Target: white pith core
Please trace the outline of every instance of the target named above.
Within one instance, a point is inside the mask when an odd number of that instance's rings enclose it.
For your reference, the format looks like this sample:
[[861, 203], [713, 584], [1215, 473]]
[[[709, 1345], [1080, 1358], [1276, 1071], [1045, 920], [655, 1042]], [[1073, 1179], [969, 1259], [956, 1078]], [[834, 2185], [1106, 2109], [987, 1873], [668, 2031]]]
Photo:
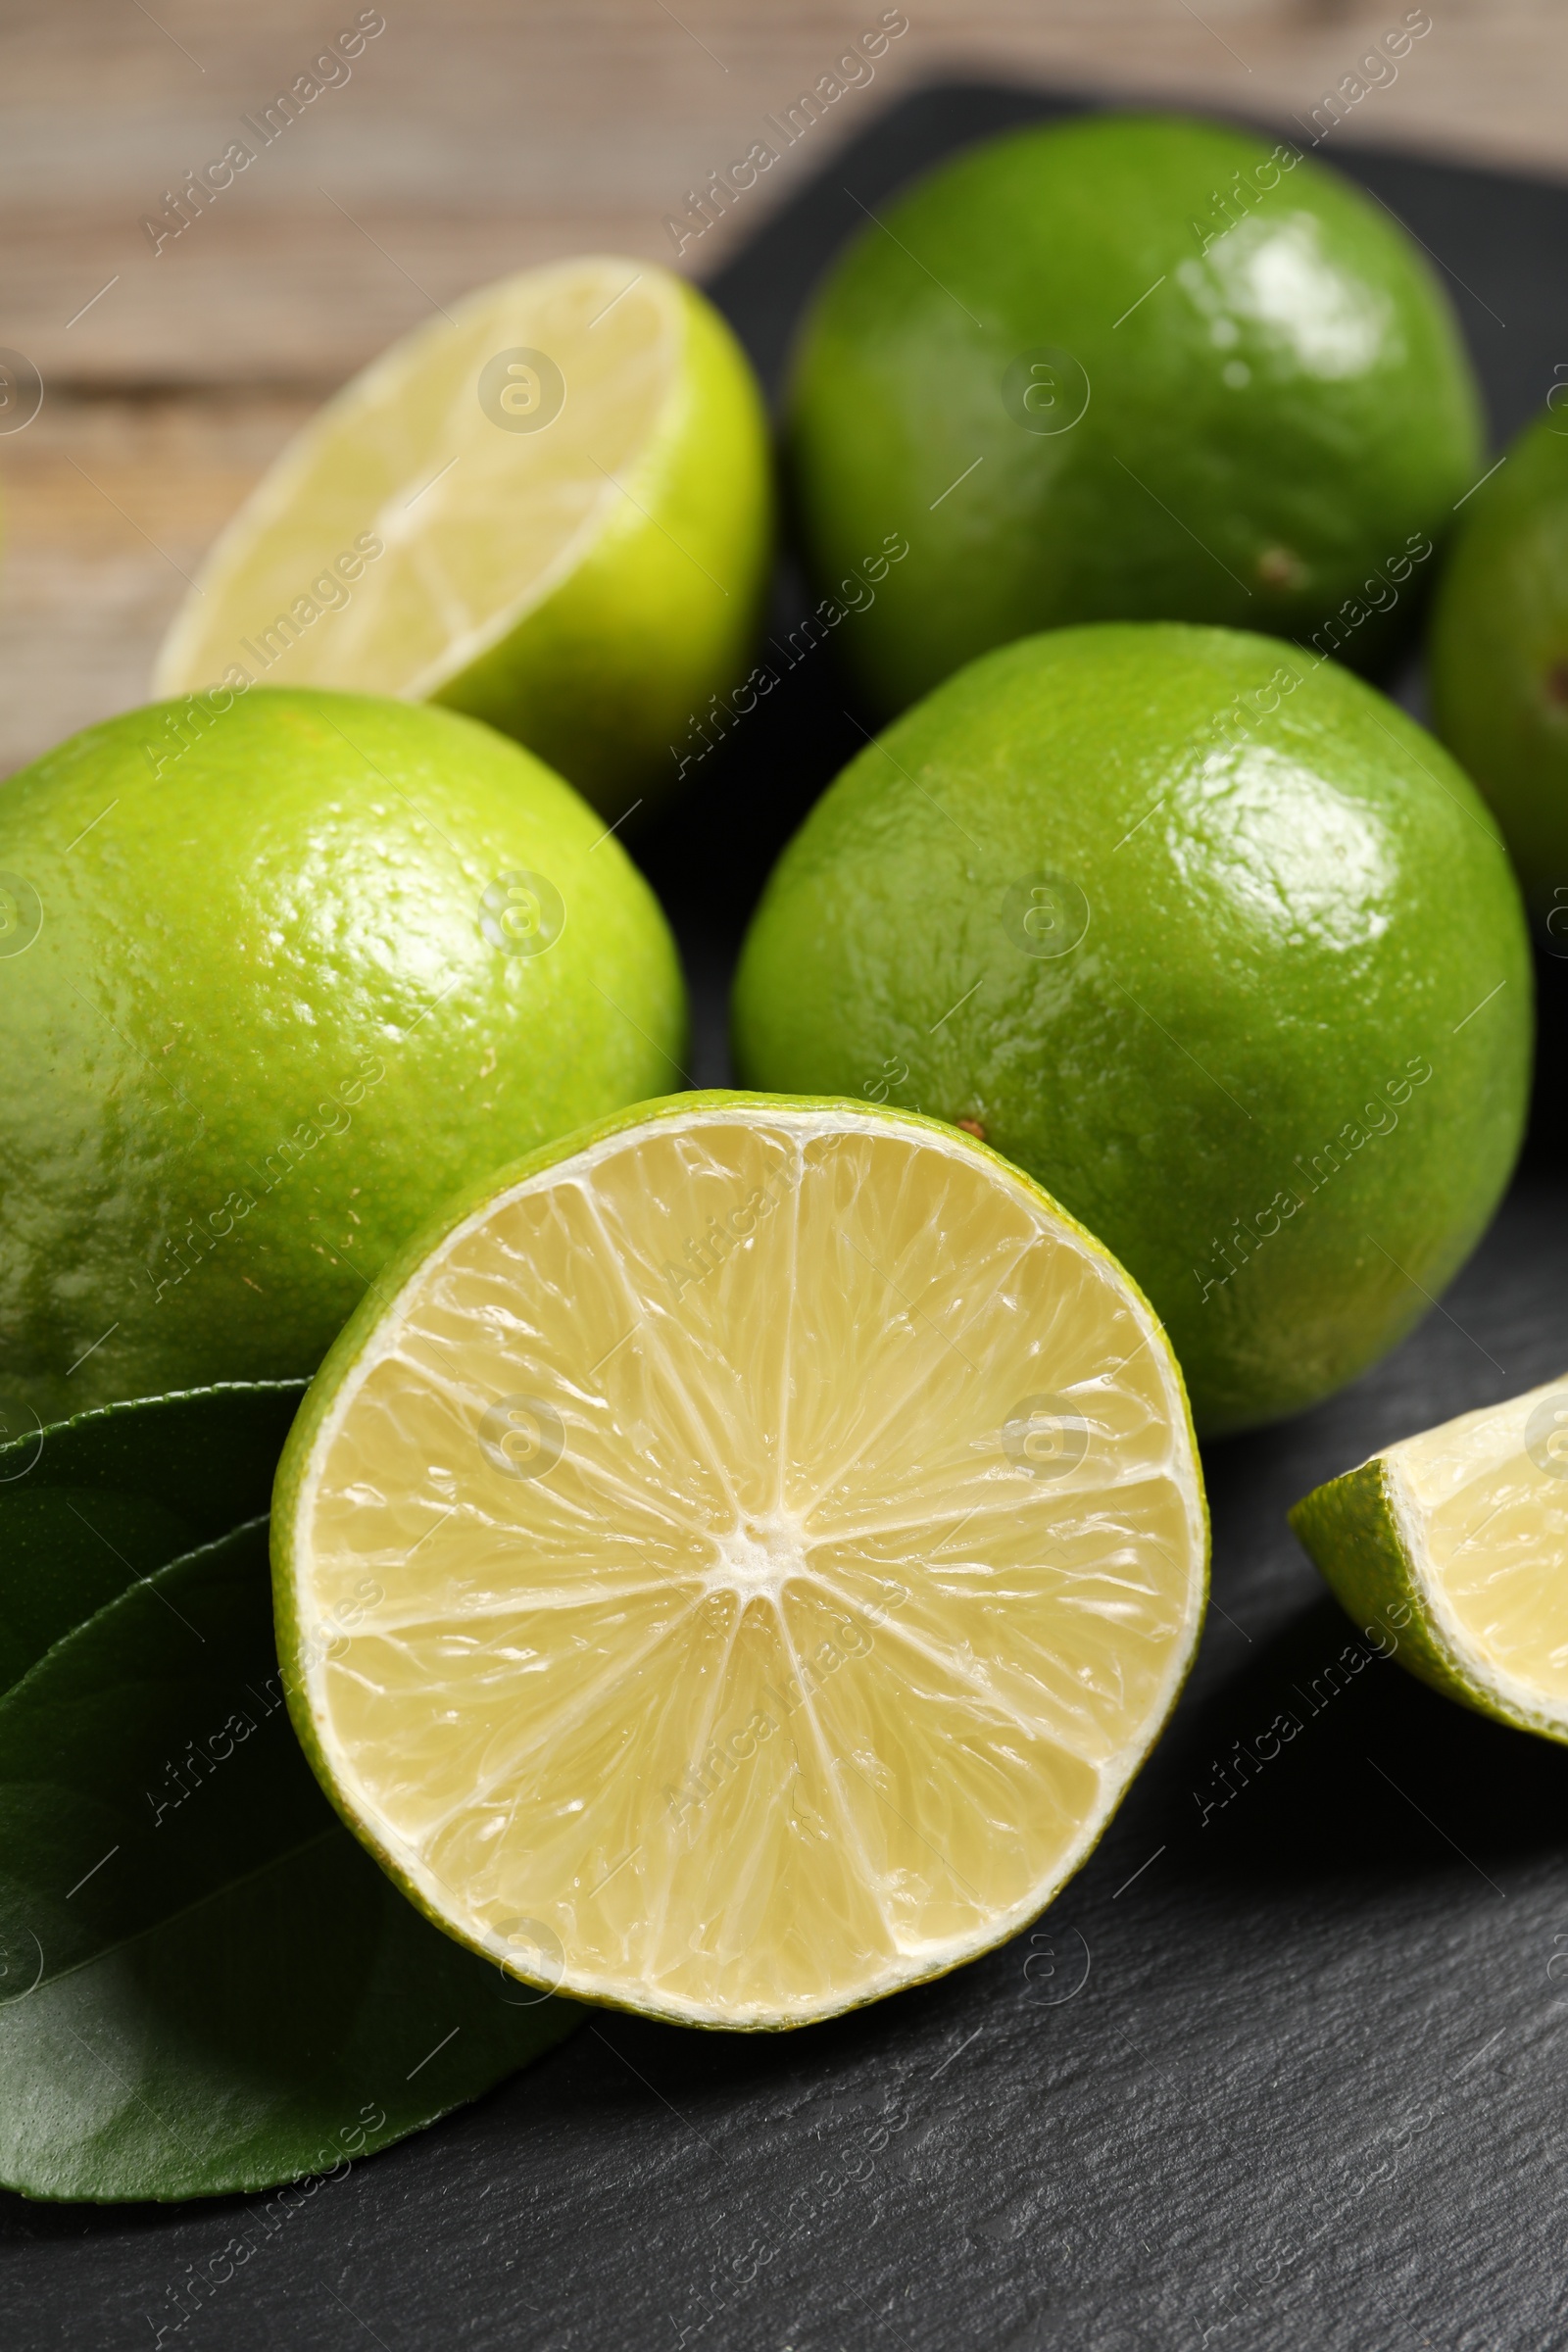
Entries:
[[780, 1510], [762, 1517], [742, 1519], [728, 1535], [713, 1541], [714, 1561], [704, 1577], [704, 1595], [729, 1592], [743, 1605], [752, 1599], [764, 1599], [778, 1607], [788, 1579], [808, 1572], [809, 1564], [806, 1528], [794, 1515]]

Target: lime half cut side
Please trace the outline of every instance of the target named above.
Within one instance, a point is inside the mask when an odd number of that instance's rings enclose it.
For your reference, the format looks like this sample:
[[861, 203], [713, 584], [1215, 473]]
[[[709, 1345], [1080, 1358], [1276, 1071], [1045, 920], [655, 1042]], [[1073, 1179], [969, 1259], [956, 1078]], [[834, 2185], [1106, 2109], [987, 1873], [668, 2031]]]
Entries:
[[764, 412], [749, 365], [722, 318], [697, 290], [655, 265], [594, 255], [534, 270], [479, 289], [392, 345], [302, 427], [226, 528], [173, 621], [154, 668], [155, 694], [206, 693], [210, 703], [256, 685], [318, 686], [448, 704], [518, 737], [601, 806], [674, 779], [669, 744], [685, 741], [709, 695], [733, 684], [749, 653], [769, 552], [770, 493]]
[[1401, 1661], [1435, 1688], [1496, 1720], [1568, 1742], [1568, 1381], [1567, 1377], [1413, 1436], [1307, 1495], [1290, 1514], [1293, 1527], [1338, 1595], [1356, 1620], [1394, 1632]]
[[520, 1164], [416, 1248], [345, 1332], [314, 1385], [281, 1462], [273, 1523], [280, 1647], [306, 1750], [348, 1823], [438, 1925], [528, 1982], [695, 2025], [781, 2028], [820, 2018], [940, 1973], [1001, 1941], [1037, 1914], [1092, 1848], [1163, 1722], [1191, 1660], [1206, 1589], [1206, 1517], [1185, 1393], [1161, 1327], [1119, 1265], [1025, 1176], [942, 1123], [847, 1102], [687, 1095], [637, 1109]]

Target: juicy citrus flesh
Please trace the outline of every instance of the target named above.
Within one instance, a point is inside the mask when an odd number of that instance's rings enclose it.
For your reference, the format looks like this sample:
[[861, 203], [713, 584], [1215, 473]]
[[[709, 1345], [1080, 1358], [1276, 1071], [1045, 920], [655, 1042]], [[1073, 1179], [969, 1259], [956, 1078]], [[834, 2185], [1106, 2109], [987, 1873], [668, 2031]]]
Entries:
[[[483, 289], [397, 343], [321, 411], [260, 486], [220, 542], [160, 655], [155, 691], [172, 693], [220, 681], [230, 662], [254, 671], [262, 649], [268, 683], [337, 685], [416, 699], [431, 695], [508, 632], [564, 576], [628, 496], [615, 477], [635, 467], [658, 431], [685, 347], [681, 289], [665, 272], [614, 258], [590, 258], [524, 273]], [[347, 584], [332, 577], [335, 559], [358, 548], [363, 567]], [[508, 351], [524, 356], [489, 382], [485, 371]], [[557, 387], [539, 355], [558, 368], [565, 394], [551, 416]], [[383, 551], [364, 560], [366, 534]]]
[[1386, 1458], [1391, 1490], [1420, 1584], [1430, 1598], [1435, 1631], [1452, 1651], [1456, 1667], [1482, 1690], [1494, 1686], [1531, 1708], [1548, 1709], [1568, 1733], [1568, 1383], [1558, 1381], [1498, 1405], [1476, 1411], [1392, 1447]]
[[1203, 1599], [1207, 1534], [1182, 1385], [1157, 1322], [1112, 1258], [998, 1156], [937, 1126], [854, 1106], [683, 1099], [508, 1184], [429, 1250], [367, 1338], [347, 1333], [300, 1465], [280, 1474], [279, 1631], [300, 1671], [295, 1719], [344, 1816], [440, 1925], [523, 1977], [685, 2022], [739, 2026], [801, 2024], [944, 1971], [1031, 1919], [1092, 1846], [1169, 1709], [1190, 1658]]

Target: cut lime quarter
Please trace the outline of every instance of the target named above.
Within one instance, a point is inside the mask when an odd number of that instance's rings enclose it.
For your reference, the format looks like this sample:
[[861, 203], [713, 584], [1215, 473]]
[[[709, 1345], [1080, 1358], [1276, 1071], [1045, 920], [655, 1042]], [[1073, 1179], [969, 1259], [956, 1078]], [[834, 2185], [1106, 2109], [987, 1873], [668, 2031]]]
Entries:
[[1503, 1723], [1568, 1742], [1568, 1382], [1567, 1377], [1406, 1439], [1306, 1496], [1290, 1514], [1297, 1533], [1347, 1608], [1373, 1632], [1387, 1627], [1401, 1662], [1440, 1690]]
[[1206, 1514], [1183, 1385], [1159, 1324], [1119, 1265], [1026, 1177], [942, 1123], [850, 1102], [692, 1094], [633, 1110], [518, 1164], [417, 1244], [347, 1328], [311, 1390], [280, 1465], [272, 1524], [280, 1650], [305, 1749], [347, 1822], [436, 1923], [523, 1981], [696, 2025], [773, 2028], [808, 2022], [938, 1974], [1003, 1940], [1039, 1912], [1091, 1850], [1158, 1732], [1191, 1661], [1206, 1589]]
[[284, 450], [219, 541], [169, 632], [154, 672], [157, 695], [229, 693], [256, 685], [320, 686], [448, 704], [521, 739], [610, 814], [674, 781], [710, 697], [735, 684], [749, 657], [770, 547], [769, 463], [762, 404], [745, 356], [717, 313], [693, 287], [650, 263], [594, 256], [537, 269], [476, 291], [400, 340], [336, 395]]

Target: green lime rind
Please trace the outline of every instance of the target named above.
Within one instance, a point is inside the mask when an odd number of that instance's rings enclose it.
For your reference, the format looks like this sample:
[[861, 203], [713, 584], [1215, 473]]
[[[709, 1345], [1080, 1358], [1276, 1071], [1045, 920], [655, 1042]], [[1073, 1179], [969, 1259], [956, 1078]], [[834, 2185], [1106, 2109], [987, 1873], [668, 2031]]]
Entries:
[[[900, 1128], [916, 1127], [977, 1152], [1005, 1172], [1008, 1181], [1042, 1203], [1095, 1258], [1111, 1268], [1151, 1324], [1151, 1345], [1160, 1348], [1180, 1409], [1193, 1476], [1200, 1542], [1187, 1644], [1165, 1707], [1094, 1834], [1058, 1879], [1041, 1891], [1041, 1910], [1089, 1860], [1169, 1720], [1196, 1658], [1210, 1590], [1211, 1527], [1197, 1438], [1182, 1371], [1158, 1318], [1135, 1281], [1099, 1240], [1024, 1171], [986, 1145], [939, 1118], [838, 1097], [779, 1096], [734, 1090], [699, 1090], [638, 1103], [546, 1146], [461, 1192], [387, 1266], [340, 1334], [311, 1385], [283, 1448], [273, 1489], [270, 1538], [275, 1627], [286, 1703], [302, 1749], [333, 1809], [415, 1907], [464, 1948], [497, 1957], [448, 1920], [403, 1867], [399, 1857], [339, 1787], [309, 1701], [305, 1669], [308, 1648], [298, 1608], [296, 1538], [299, 1506], [314, 1453], [342, 1386], [382, 1322], [400, 1311], [403, 1293], [437, 1246], [486, 1202], [536, 1174], [627, 1129], [711, 1110], [803, 1113], [851, 1110]], [[571, 2001], [655, 2016], [707, 2030], [783, 2032], [868, 2005], [885, 1994], [870, 1991], [809, 2019], [711, 2020], [572, 1987]], [[932, 1966], [925, 1976], [900, 1982], [898, 1991], [941, 1978], [1004, 1942], [1027, 1923], [1008, 1919], [991, 1936]], [[553, 1992], [556, 1985], [528, 1977], [520, 1959], [507, 1961], [508, 1975]]]
[[[731, 996], [735, 1066], [742, 1082], [774, 1093], [883, 1097], [972, 1122], [1096, 1233], [1151, 1298], [1181, 1360], [1200, 1431], [1217, 1437], [1303, 1409], [1367, 1369], [1429, 1310], [1488, 1226], [1512, 1171], [1528, 1112], [1535, 983], [1523, 907], [1495, 820], [1457, 765], [1411, 718], [1338, 663], [1256, 634], [1144, 621], [1054, 630], [1000, 648], [947, 680], [849, 761], [781, 854], [746, 933]], [[1063, 919], [1059, 942], [1023, 938], [1032, 889]]]
[[687, 348], [674, 392], [628, 483], [626, 495], [588, 555], [502, 639], [435, 692], [432, 701], [488, 722], [523, 743], [571, 781], [607, 819], [623, 816], [640, 794], [650, 806], [673, 793], [713, 698], [739, 685], [760, 627], [775, 528], [772, 466], [763, 399], [747, 358], [725, 321], [697, 289], [676, 279]]
[[91, 1404], [237, 1380], [292, 1378], [317, 1364], [376, 1270], [456, 1185], [588, 1119], [667, 1086], [684, 1051], [688, 1013], [677, 950], [652, 889], [583, 798], [524, 749], [457, 712], [368, 696], [277, 687], [245, 695], [206, 724], [173, 705], [123, 713], [83, 731], [8, 780], [0, 810], [0, 875], [7, 1077], [0, 1125], [9, 1207], [0, 1229], [0, 1324], [6, 1332], [6, 1389], [46, 1422]]
[[1435, 727], [1497, 815], [1534, 918], [1549, 952], [1561, 956], [1568, 923], [1568, 417], [1555, 406], [1518, 435], [1465, 512], [1434, 598], [1427, 662]]
[[1412, 1674], [1445, 1696], [1498, 1722], [1568, 1745], [1568, 1721], [1544, 1707], [1535, 1707], [1482, 1678], [1477, 1662], [1446, 1632], [1419, 1565], [1417, 1537], [1401, 1509], [1396, 1473], [1385, 1454], [1312, 1491], [1288, 1512], [1289, 1523], [1347, 1612], [1374, 1638], [1381, 1632], [1396, 1642], [1393, 1654]]
[[1101, 114], [978, 141], [914, 183], [848, 243], [808, 309], [793, 369], [788, 437], [802, 535], [821, 590], [855, 600], [840, 642], [866, 694], [884, 712], [900, 709], [976, 654], [1035, 630], [1107, 618], [1176, 618], [1315, 638], [1356, 667], [1377, 665], [1406, 629], [1454, 508], [1484, 470], [1481, 401], [1451, 305], [1430, 261], [1383, 206], [1292, 144], [1190, 117]]

